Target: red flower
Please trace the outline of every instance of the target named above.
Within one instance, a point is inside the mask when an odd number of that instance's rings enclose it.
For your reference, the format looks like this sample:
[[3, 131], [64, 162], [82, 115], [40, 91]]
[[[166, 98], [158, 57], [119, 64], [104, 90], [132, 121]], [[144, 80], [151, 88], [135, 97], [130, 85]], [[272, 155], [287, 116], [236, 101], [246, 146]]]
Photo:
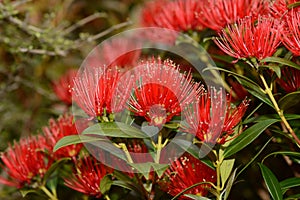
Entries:
[[205, 142], [215, 144], [213, 143], [225, 144], [227, 137], [233, 134], [234, 130], [233, 128], [240, 122], [245, 112], [248, 105], [248, 101], [244, 100], [238, 107], [233, 107], [231, 104], [231, 98], [230, 94], [227, 98], [227, 103], [223, 102], [222, 94], [222, 90], [218, 92], [214, 88], [213, 93], [213, 97], [212, 99], [210, 93], [206, 93], [201, 95], [197, 103], [193, 103], [191, 106], [187, 107], [184, 111], [184, 115], [186, 120], [186, 125], [182, 126], [182, 131], [190, 133], [195, 135], [200, 140]]
[[74, 93], [73, 97], [78, 106], [84, 110], [89, 116], [94, 117], [99, 117], [103, 116], [107, 114], [116, 113], [122, 111], [125, 107], [126, 101], [129, 97], [132, 86], [133, 80], [131, 76], [122, 75], [118, 70], [109, 68], [105, 70], [101, 68], [86, 68], [79, 76], [74, 79]]
[[99, 198], [102, 196], [100, 185], [100, 183], [104, 176], [113, 172], [113, 169], [107, 167], [92, 157], [88, 156], [86, 156], [81, 159], [75, 163], [75, 169], [72, 175], [72, 177], [64, 179], [65, 183], [66, 186], [82, 193]]
[[282, 32], [283, 43], [291, 52], [297, 56], [300, 56], [300, 26], [299, 28], [300, 20], [300, 12], [293, 11], [289, 13], [289, 17], [286, 17], [285, 20], [285, 28]]
[[[288, 13], [290, 9], [287, 7], [291, 4], [298, 2], [298, 0], [276, 0], [272, 2], [270, 6], [270, 13], [272, 17], [279, 19], [284, 19], [288, 17]], [[292, 9], [294, 9], [298, 10], [299, 8], [300, 7], [296, 7]]]
[[[61, 117], [56, 121], [54, 119], [50, 119], [49, 123], [49, 127], [44, 127], [43, 130], [45, 136], [50, 149], [52, 150], [56, 143], [62, 138], [66, 136], [79, 134], [78, 133], [78, 132], [74, 122], [73, 121], [74, 119], [72, 115], [69, 115], [65, 114], [65, 115]], [[73, 157], [77, 156], [80, 151], [82, 147], [82, 144], [74, 144], [62, 148], [57, 151], [53, 155], [55, 159], [57, 159], [65, 157]]]
[[156, 60], [154, 58], [144, 63], [140, 63], [135, 72], [136, 77], [138, 78], [137, 82], [137, 86], [134, 91], [134, 92], [129, 101], [129, 109], [135, 114], [143, 117], [148, 121], [150, 125], [161, 126], [165, 123], [171, 120], [173, 116], [180, 115], [183, 106], [193, 101], [197, 93], [201, 92], [203, 87], [199, 87], [199, 84], [193, 83], [191, 74], [181, 74], [178, 67], [170, 60], [161, 61], [160, 58]]
[[250, 58], [254, 57], [260, 60], [273, 55], [277, 48], [280, 44], [281, 40], [281, 36], [282, 25], [278, 20], [271, 18], [267, 18], [259, 17], [256, 25], [254, 25], [252, 17], [247, 17], [241, 20], [238, 20], [237, 24], [227, 26], [228, 30], [224, 28], [219, 34], [220, 38], [216, 38], [215, 42], [219, 47], [222, 50], [227, 54], [231, 56], [239, 59], [244, 58]]
[[[199, 160], [188, 154], [185, 154], [173, 162], [171, 166], [165, 171], [164, 176], [168, 179], [165, 181], [161, 181], [160, 184], [162, 189], [170, 194], [170, 195], [175, 196], [182, 191], [187, 188], [197, 183], [204, 182], [210, 182], [214, 183], [216, 180], [216, 172], [205, 164]], [[208, 184], [201, 184], [201, 185], [194, 187], [183, 194], [192, 194], [200, 196], [204, 196], [207, 195], [207, 188], [212, 187]], [[178, 199], [191, 199], [182, 195]]]
[[282, 74], [281, 78], [279, 79], [278, 80], [279, 85], [288, 93], [297, 91], [300, 87], [300, 71], [294, 68], [288, 67], [286, 67], [281, 70]]
[[68, 105], [71, 105], [72, 103], [72, 96], [73, 80], [76, 76], [77, 74], [77, 70], [72, 69], [68, 71], [64, 74], [64, 75], [60, 77], [60, 79], [54, 82], [52, 86], [53, 89], [57, 97], [62, 101]]
[[1, 155], [1, 159], [4, 164], [5, 165], [0, 167], [8, 174], [9, 178], [0, 177], [0, 183], [10, 186], [21, 188], [27, 184], [29, 185], [33, 184], [34, 180], [38, 177], [42, 178], [52, 163], [52, 160], [42, 151], [46, 149], [46, 142], [45, 138], [40, 136], [41, 137], [30, 137], [21, 139], [18, 143], [16, 141], [13, 147], [11, 146], [3, 153]]
[[204, 2], [198, 3], [200, 7], [200, 12], [197, 13], [197, 19], [200, 23], [209, 28], [214, 30], [219, 31], [229, 24], [232, 24], [238, 21], [238, 20], [247, 16], [252, 16], [253, 21], [257, 19], [258, 15], [266, 13], [268, 6], [267, 1], [261, 0], [205, 0]]
[[147, 3], [142, 12], [142, 20], [141, 22], [143, 26], [148, 27], [157, 27], [166, 28], [178, 31], [198, 30], [202, 30], [203, 28], [199, 22], [196, 19], [195, 13], [199, 11], [199, 2], [195, 0], [184, 0], [166, 1], [157, 0]]

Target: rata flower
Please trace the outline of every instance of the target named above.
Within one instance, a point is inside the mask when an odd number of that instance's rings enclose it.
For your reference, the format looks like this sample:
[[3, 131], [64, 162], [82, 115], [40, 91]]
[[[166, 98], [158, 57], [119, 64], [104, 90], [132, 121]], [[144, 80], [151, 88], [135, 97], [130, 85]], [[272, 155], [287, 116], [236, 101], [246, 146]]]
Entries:
[[90, 156], [85, 156], [79, 160], [75, 162], [75, 168], [71, 177], [67, 178], [64, 178], [65, 184], [68, 187], [85, 194], [99, 198], [102, 196], [100, 185], [101, 181], [105, 175], [109, 174], [113, 172], [113, 169], [107, 167], [92, 157]]
[[37, 181], [41, 179], [45, 174], [51, 165], [53, 160], [43, 151], [48, 150], [47, 148], [46, 139], [41, 136], [35, 137], [22, 138], [19, 142], [15, 142], [13, 146], [9, 145], [8, 149], [5, 152], [1, 153], [1, 159], [4, 164], [0, 166], [7, 174], [9, 178], [0, 177], [0, 183], [10, 186], [21, 188], [25, 186], [31, 186]]
[[280, 79], [278, 79], [278, 82], [281, 87], [288, 93], [298, 91], [300, 87], [300, 71], [294, 68], [288, 67], [286, 67], [281, 70], [282, 75]]
[[195, 13], [199, 11], [199, 2], [195, 0], [177, 0], [173, 1], [159, 0], [148, 2], [142, 11], [141, 22], [142, 26], [149, 27], [158, 27], [171, 29], [177, 31], [183, 32], [187, 31], [192, 30], [198, 31], [203, 29], [203, 27], [196, 19]]
[[103, 116], [103, 120], [108, 120], [106, 115], [122, 111], [125, 107], [126, 102], [129, 97], [131, 90], [133, 82], [131, 75], [121, 73], [116, 69], [111, 68], [105, 69], [105, 67], [101, 68], [93, 68], [87, 68], [79, 75], [74, 79], [74, 92], [73, 97], [78, 106], [82, 109], [91, 117], [98, 117], [99, 120]]
[[201, 141], [214, 144], [215, 143], [224, 144], [227, 140], [228, 137], [234, 133], [234, 128], [241, 120], [246, 110], [248, 105], [248, 101], [244, 100], [238, 107], [233, 106], [231, 102], [231, 95], [227, 95], [226, 102], [224, 99], [222, 90], [218, 91], [216, 89], [212, 89], [211, 94], [210, 92], [206, 93], [200, 95], [198, 102], [194, 103], [190, 105], [185, 109], [183, 113], [186, 120], [181, 129], [182, 131], [193, 134]]
[[[215, 170], [211, 168], [199, 160], [195, 158], [189, 154], [185, 153], [184, 155], [174, 161], [169, 168], [165, 171], [163, 181], [159, 182], [162, 189], [171, 195], [174, 196], [181, 192], [185, 189], [197, 183], [205, 182], [209, 182], [214, 183], [216, 180], [216, 174]], [[208, 192], [207, 188], [211, 188], [211, 184], [205, 184], [205, 183], [192, 188], [183, 194], [192, 194], [200, 196], [205, 196]], [[191, 199], [182, 195], [178, 199]]]
[[[43, 128], [43, 132], [45, 136], [50, 149], [52, 150], [56, 143], [62, 138], [66, 136], [73, 135], [77, 135], [78, 133], [77, 128], [75, 125], [74, 121], [74, 117], [71, 115], [66, 114], [62, 116], [57, 120], [51, 119], [50, 118], [49, 125], [49, 126]], [[74, 144], [64, 147], [53, 153], [54, 158], [57, 159], [65, 157], [69, 157], [73, 158], [78, 155], [78, 154], [82, 148], [83, 144]]]
[[299, 28], [300, 20], [300, 11], [298, 12], [293, 11], [291, 12], [290, 12], [288, 17], [285, 18], [285, 27], [282, 32], [283, 43], [291, 52], [297, 56], [300, 56], [300, 26]]
[[72, 103], [72, 96], [73, 80], [76, 76], [77, 74], [77, 70], [72, 69], [70, 70], [69, 70], [62, 76], [58, 80], [53, 83], [52, 87], [57, 97], [62, 101], [68, 105], [71, 105]]
[[[270, 13], [272, 17], [280, 19], [286, 19], [284, 18], [288, 17], [288, 13], [290, 10], [289, 5], [290, 5], [294, 3], [298, 2], [298, 0], [274, 0], [270, 5]], [[299, 9], [299, 7], [294, 7], [293, 9], [298, 11]]]
[[275, 53], [276, 49], [281, 43], [281, 38], [282, 24], [277, 19], [260, 17], [255, 25], [252, 17], [247, 17], [240, 20], [235, 24], [227, 26], [227, 29], [223, 29], [219, 34], [219, 37], [214, 40], [218, 47], [222, 50], [227, 54], [233, 57], [238, 59], [245, 58], [255, 58], [261, 60], [267, 57], [271, 56]]
[[204, 0], [204, 2], [198, 3], [200, 8], [200, 12], [196, 13], [197, 17], [197, 21], [207, 27], [213, 30], [219, 31], [229, 24], [232, 24], [238, 21], [238, 20], [247, 16], [252, 16], [252, 21], [256, 20], [259, 14], [263, 14], [267, 12], [268, 5], [268, 1], [264, 0]]
[[128, 107], [135, 115], [144, 117], [148, 121], [150, 125], [160, 126], [169, 121], [175, 116], [180, 115], [182, 108], [186, 105], [195, 100], [196, 94], [201, 92], [204, 89], [197, 83], [192, 82], [192, 76], [190, 73], [186, 74], [179, 73], [179, 68], [170, 60], [161, 61], [160, 57], [157, 59], [153, 59], [139, 64], [135, 69], [135, 75], [138, 79], [132, 95], [128, 102]]

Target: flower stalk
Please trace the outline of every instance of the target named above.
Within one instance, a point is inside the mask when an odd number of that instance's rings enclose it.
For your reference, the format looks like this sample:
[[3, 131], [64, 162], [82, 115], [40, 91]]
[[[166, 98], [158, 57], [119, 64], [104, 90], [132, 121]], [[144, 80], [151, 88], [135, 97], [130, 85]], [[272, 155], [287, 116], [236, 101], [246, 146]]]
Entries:
[[300, 140], [297, 136], [294, 131], [291, 127], [284, 115], [283, 112], [284, 111], [280, 109], [278, 104], [273, 94], [271, 89], [268, 85], [263, 75], [261, 74], [259, 75], [265, 88], [265, 91], [269, 97], [272, 103], [273, 104], [276, 111], [279, 116], [287, 129], [292, 136], [295, 140], [298, 146], [299, 148], [300, 146]]
[[50, 200], [58, 200], [57, 196], [54, 192], [53, 194], [46, 188], [47, 187], [43, 185], [39, 188], [49, 197]]

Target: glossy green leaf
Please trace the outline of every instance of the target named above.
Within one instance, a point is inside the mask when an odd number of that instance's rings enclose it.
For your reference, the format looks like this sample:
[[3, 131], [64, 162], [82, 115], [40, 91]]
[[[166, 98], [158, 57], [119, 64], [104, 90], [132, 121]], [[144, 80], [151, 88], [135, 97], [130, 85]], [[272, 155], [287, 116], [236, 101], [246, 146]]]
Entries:
[[229, 197], [230, 192], [235, 180], [236, 177], [237, 167], [233, 172], [229, 178], [227, 183], [226, 186], [225, 190], [224, 199], [225, 200]]
[[53, 152], [54, 150], [54, 152], [63, 147], [74, 144], [83, 143], [93, 142], [94, 141], [105, 140], [104, 138], [94, 137], [95, 136], [81, 135], [69, 135], [71, 136], [66, 136], [59, 140], [54, 147]]
[[260, 61], [263, 62], [269, 62], [276, 63], [292, 67], [297, 69], [300, 70], [300, 66], [293, 62], [292, 61], [277, 57], [268, 57]]
[[124, 123], [118, 122], [109, 122], [105, 123], [98, 123], [91, 126], [84, 130], [82, 134], [89, 134], [109, 137], [128, 138], [149, 138], [149, 136], [140, 130], [130, 125]]
[[293, 178], [289, 178], [282, 181], [280, 183], [281, 188], [283, 192], [284, 192], [289, 189], [293, 187], [297, 187], [300, 186], [300, 178], [298, 177], [291, 177]]
[[209, 184], [209, 182], [201, 182], [197, 183], [186, 188], [180, 192], [170, 200], [175, 200], [176, 199], [182, 195], [189, 190], [200, 185], [205, 184]]
[[276, 119], [269, 119], [257, 123], [253, 125], [249, 128], [244, 131], [244, 132], [231, 142], [229, 146], [225, 149], [224, 153], [224, 157], [226, 158], [236, 153], [244, 148], [253, 141], [266, 129], [271, 125], [279, 121]]
[[273, 200], [282, 200], [283, 198], [283, 196], [281, 188], [279, 183], [277, 179], [271, 170], [261, 163], [259, 163], [259, 168], [260, 166], [261, 172], [263, 177], [269, 192], [271, 195]]
[[184, 196], [188, 197], [194, 200], [212, 200], [206, 197], [196, 195], [192, 194], [184, 194]]
[[285, 111], [290, 109], [293, 108], [298, 107], [299, 109], [300, 101], [300, 91], [295, 91], [297, 92], [293, 92], [288, 94], [281, 98], [278, 102], [280, 108]]
[[106, 194], [110, 189], [112, 185], [113, 182], [111, 178], [111, 174], [109, 174], [105, 175], [101, 180], [100, 185], [100, 190], [102, 194]]
[[234, 165], [235, 159], [229, 159], [227, 160], [223, 160], [223, 162], [221, 164], [220, 169], [222, 184], [224, 184], [224, 186], [231, 173]]

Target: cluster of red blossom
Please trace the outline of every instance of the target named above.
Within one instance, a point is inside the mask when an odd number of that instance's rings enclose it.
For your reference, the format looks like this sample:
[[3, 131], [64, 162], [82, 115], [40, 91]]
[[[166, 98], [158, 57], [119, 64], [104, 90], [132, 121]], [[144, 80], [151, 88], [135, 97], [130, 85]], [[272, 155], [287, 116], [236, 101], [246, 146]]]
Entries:
[[[186, 121], [186, 126], [181, 126], [180, 131], [195, 135], [198, 140], [210, 143], [224, 144], [242, 118], [248, 105], [248, 101], [244, 100], [237, 107], [233, 106], [230, 93], [225, 97], [228, 101], [222, 102], [222, 92], [214, 90], [207, 92], [201, 84], [194, 82], [190, 73], [180, 73], [180, 67], [168, 59], [152, 58], [142, 61], [138, 61], [141, 52], [131, 52], [110, 63], [110, 67], [93, 67], [85, 69], [80, 75], [76, 77], [76, 71], [70, 71], [53, 85], [54, 91], [60, 99], [70, 106], [73, 100], [89, 117], [82, 124], [82, 129], [88, 126], [87, 122], [92, 119], [97, 119], [99, 123], [113, 121], [112, 115], [127, 109], [135, 115], [143, 118], [151, 125], [160, 127], [171, 121], [174, 116], [182, 115]], [[274, 54], [278, 46], [282, 44], [295, 55], [300, 56], [300, 14], [297, 8], [289, 9], [288, 5], [295, 2], [282, 0], [273, 1], [251, 0], [204, 0], [200, 3], [195, 0], [187, 0], [163, 1], [159, 0], [147, 3], [141, 13], [143, 27], [162, 27], [182, 32], [209, 29], [214, 30], [219, 37], [214, 40], [216, 45], [227, 54], [237, 59], [250, 58], [255, 58], [259, 61]], [[82, 144], [74, 144], [53, 152], [53, 148], [57, 141], [65, 136], [81, 133], [75, 125], [73, 116], [66, 114], [56, 121], [51, 119], [48, 127], [43, 128], [43, 134], [22, 139], [1, 154], [2, 168], [6, 171], [9, 178], [0, 177], [0, 183], [19, 188], [27, 187], [41, 180], [52, 164], [61, 158], [68, 157], [74, 162], [74, 169], [71, 177], [65, 177], [65, 185], [78, 191], [96, 197], [101, 197], [100, 182], [105, 175], [114, 172], [111, 168], [105, 166], [94, 158], [86, 154], [78, 155], [83, 148]], [[186, 153], [181, 157], [176, 159], [166, 171], [159, 181], [161, 189], [173, 196], [192, 185], [201, 182], [216, 182], [215, 171], [199, 160]], [[300, 86], [300, 72], [296, 70], [283, 69], [283, 78], [278, 81], [284, 89], [289, 92], [297, 90]], [[187, 193], [202, 195], [206, 195], [209, 184], [191, 188]], [[143, 144], [133, 142], [128, 148], [130, 152], [147, 152], [147, 147]], [[110, 52], [121, 48], [107, 46], [105, 52], [107, 59], [111, 61]], [[134, 69], [128, 74], [119, 68], [128, 65]], [[110, 45], [124, 46], [129, 44], [123, 43], [118, 43]], [[181, 199], [190, 199], [182, 195]], [[225, 110], [225, 115], [220, 111]]]

